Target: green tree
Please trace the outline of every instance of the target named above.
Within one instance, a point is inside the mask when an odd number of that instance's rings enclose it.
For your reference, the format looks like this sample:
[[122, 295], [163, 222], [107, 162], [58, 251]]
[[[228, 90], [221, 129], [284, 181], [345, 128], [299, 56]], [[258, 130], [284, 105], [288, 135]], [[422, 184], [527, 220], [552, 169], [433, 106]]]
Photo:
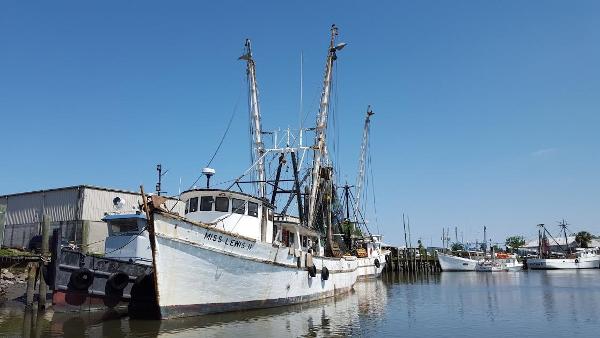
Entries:
[[525, 241], [523, 237], [524, 236], [511, 236], [506, 239], [505, 244], [508, 247], [514, 250], [524, 246], [526, 242]]
[[459, 251], [464, 250], [464, 245], [461, 243], [452, 243], [451, 248], [452, 251]]
[[576, 234], [575, 239], [578, 244], [581, 248], [588, 248], [593, 238], [593, 237], [590, 232], [585, 231], [581, 231]]

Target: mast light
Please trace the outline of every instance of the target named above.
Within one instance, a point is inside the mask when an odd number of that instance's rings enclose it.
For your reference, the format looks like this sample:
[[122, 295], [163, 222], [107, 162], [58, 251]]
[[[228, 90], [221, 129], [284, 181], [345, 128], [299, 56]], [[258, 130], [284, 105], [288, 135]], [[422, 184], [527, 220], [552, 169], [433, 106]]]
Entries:
[[338, 44], [333, 48], [337, 51], [339, 51], [343, 49], [347, 44], [348, 43], [340, 43]]

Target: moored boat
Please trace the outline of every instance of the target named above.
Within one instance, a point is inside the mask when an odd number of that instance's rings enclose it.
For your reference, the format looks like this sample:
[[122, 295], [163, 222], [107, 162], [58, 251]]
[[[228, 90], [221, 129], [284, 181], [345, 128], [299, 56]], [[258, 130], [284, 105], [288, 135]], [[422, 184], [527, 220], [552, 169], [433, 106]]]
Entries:
[[597, 247], [593, 249], [579, 249], [574, 253], [561, 258], [531, 258], [527, 260], [527, 268], [534, 270], [542, 270], [565, 269], [589, 269], [600, 268], [600, 256]]
[[[216, 190], [194, 190], [182, 194], [182, 198], [192, 205], [200, 200], [213, 200], [228, 211], [201, 210], [184, 218], [150, 204], [151, 225], [150, 236], [153, 251], [156, 291], [156, 297], [162, 318], [184, 317], [211, 313], [294, 304], [328, 297], [351, 290], [358, 276], [357, 258], [353, 256], [335, 257], [313, 255], [300, 249], [300, 230], [291, 234], [294, 238], [292, 246], [284, 246], [278, 236], [272, 240], [273, 221], [271, 217], [272, 206], [252, 196], [236, 192]], [[316, 245], [317, 252], [323, 252], [318, 237], [312, 239]]]
[[[538, 257], [527, 259], [527, 265], [528, 269], [537, 270], [572, 269], [587, 269], [600, 268], [600, 253], [598, 248], [577, 248], [574, 250], [568, 246], [567, 235], [567, 224], [565, 220], [559, 223], [560, 228], [565, 240], [565, 249], [555, 240], [543, 224], [539, 224], [538, 245]], [[557, 244], [562, 253], [554, 253], [550, 251], [548, 237], [549, 237]]]
[[485, 259], [480, 261], [476, 264], [475, 271], [482, 272], [489, 272], [512, 271], [518, 271], [522, 270], [523, 264], [518, 261], [516, 254], [496, 253], [493, 259]]
[[470, 256], [464, 257], [437, 252], [438, 259], [442, 271], [475, 271], [477, 265], [480, 260], [472, 259], [471, 260]]
[[146, 219], [144, 215], [139, 213], [107, 215], [103, 220], [109, 225], [109, 235], [105, 241], [105, 255], [86, 254], [79, 248], [63, 243], [60, 237], [60, 231], [54, 231], [54, 243], [52, 251], [52, 262], [46, 270], [45, 277], [53, 292], [52, 303], [54, 311], [64, 312], [106, 310], [118, 310], [126, 313], [128, 303], [135, 293], [140, 294], [140, 281], [152, 273], [152, 268], [148, 257], [152, 252], [145, 247], [149, 243], [147, 235], [142, 234], [146, 226]]
[[[302, 130], [299, 137], [299, 144], [293, 145], [288, 131], [287, 143], [281, 147], [276, 140], [274, 149], [266, 149], [263, 144], [255, 72], [255, 65], [250, 47], [250, 41], [246, 39], [246, 53], [239, 58], [247, 62], [251, 124], [251, 135], [253, 143], [252, 166], [226, 189], [209, 189], [209, 178], [215, 171], [206, 167], [207, 189], [189, 189], [179, 196], [186, 204], [185, 217], [171, 213], [162, 206], [163, 200], [159, 195], [144, 199], [152, 257], [155, 298], [160, 318], [184, 317], [212, 313], [295, 304], [328, 297], [351, 290], [358, 277], [358, 259], [340, 250], [333, 233], [336, 226], [334, 172], [326, 146], [326, 134], [333, 69], [336, 53], [346, 44], [334, 44], [338, 30], [333, 24], [326, 63], [320, 107], [315, 128], [315, 144], [310, 147], [302, 146]], [[274, 221], [277, 195], [289, 192], [290, 198], [279, 216], [285, 220], [288, 206], [295, 198], [298, 209], [298, 222]], [[308, 150], [313, 150], [313, 161], [309, 172], [300, 181], [297, 153], [301, 153], [300, 163]], [[275, 152], [280, 157], [274, 180], [269, 180], [265, 170], [265, 156]], [[279, 187], [284, 182], [280, 176], [286, 161], [285, 156], [291, 156], [293, 179], [284, 180], [292, 184], [291, 190]], [[255, 184], [255, 193], [249, 194], [231, 190], [241, 183]], [[240, 182], [251, 170], [255, 171], [255, 180]], [[273, 186], [271, 199], [267, 201], [267, 183]], [[144, 306], [134, 298], [130, 306], [138, 308]], [[302, 185], [311, 176], [310, 184]]]

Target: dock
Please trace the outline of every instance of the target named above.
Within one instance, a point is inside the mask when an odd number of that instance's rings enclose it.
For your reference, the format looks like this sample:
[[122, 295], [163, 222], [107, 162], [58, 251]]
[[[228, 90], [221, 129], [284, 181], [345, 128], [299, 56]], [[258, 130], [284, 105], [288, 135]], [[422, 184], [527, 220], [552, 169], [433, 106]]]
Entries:
[[391, 251], [390, 254], [386, 259], [386, 264], [385, 271], [404, 272], [411, 272], [432, 273], [441, 272], [441, 267], [439, 263], [436, 251], [424, 249], [425, 248], [402, 248], [389, 246], [383, 248]]

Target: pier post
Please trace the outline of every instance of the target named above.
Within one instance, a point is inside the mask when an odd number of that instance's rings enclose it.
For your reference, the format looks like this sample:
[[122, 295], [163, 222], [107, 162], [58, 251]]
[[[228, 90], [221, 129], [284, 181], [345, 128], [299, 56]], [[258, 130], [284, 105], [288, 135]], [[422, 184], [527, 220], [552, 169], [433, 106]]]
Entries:
[[40, 264], [39, 283], [39, 291], [38, 310], [45, 310], [46, 306], [46, 297], [48, 288], [42, 272], [43, 266], [45, 264], [45, 260], [48, 256], [49, 250], [49, 228], [50, 224], [48, 216], [44, 214], [43, 218], [42, 231], [42, 238], [41, 249], [42, 259], [39, 264]]
[[33, 300], [35, 284], [36, 273], [37, 267], [37, 263], [31, 262], [27, 264], [27, 275], [26, 298], [26, 308], [31, 308], [33, 304]]

